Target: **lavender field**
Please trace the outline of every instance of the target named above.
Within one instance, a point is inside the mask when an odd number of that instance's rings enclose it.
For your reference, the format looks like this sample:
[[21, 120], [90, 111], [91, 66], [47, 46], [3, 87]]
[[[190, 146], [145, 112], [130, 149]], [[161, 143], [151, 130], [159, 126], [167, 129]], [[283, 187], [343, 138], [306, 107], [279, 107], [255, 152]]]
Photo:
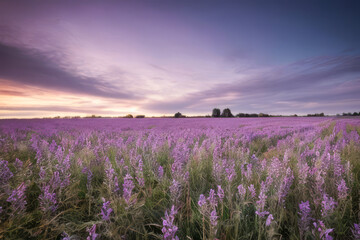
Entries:
[[82, 119], [0, 120], [0, 239], [219, 239], [360, 239], [360, 119], [356, 118], [293, 118], [171, 119]]

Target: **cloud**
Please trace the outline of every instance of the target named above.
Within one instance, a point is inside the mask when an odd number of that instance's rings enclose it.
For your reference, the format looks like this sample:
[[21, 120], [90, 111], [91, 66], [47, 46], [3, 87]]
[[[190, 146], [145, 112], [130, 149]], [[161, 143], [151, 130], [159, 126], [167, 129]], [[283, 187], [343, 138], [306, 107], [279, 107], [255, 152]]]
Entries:
[[25, 93], [20, 91], [6, 90], [0, 90], [0, 95], [7, 96], [27, 96], [29, 95]]
[[257, 111], [274, 112], [281, 111], [286, 112], [293, 111], [301, 113], [310, 110], [321, 110], [323, 107], [331, 111], [327, 103], [335, 103], [344, 107], [350, 106], [349, 101], [353, 102], [360, 103], [360, 96], [358, 93], [360, 89], [360, 56], [356, 55], [344, 55], [342, 56], [325, 56], [306, 59], [284, 66], [265, 71], [261, 70], [231, 83], [221, 84], [216, 84], [205, 90], [189, 94], [182, 98], [171, 101], [165, 101], [149, 103], [147, 107], [154, 110], [161, 111], [190, 111], [203, 109], [209, 111], [214, 107], [224, 107], [231, 106], [237, 111]]
[[[67, 114], [72, 115], [76, 114], [85, 115], [91, 115], [93, 114], [107, 116], [115, 116], [124, 115], [129, 112], [113, 110], [106, 109], [106, 106], [101, 106], [97, 106], [83, 107], [79, 106], [75, 107], [71, 106], [25, 106], [27, 107], [21, 106], [0, 106], [0, 117], [15, 116], [21, 117], [22, 116], [32, 115], [39, 116], [45, 116], [61, 114]], [[37, 113], [41, 113], [40, 115]]]
[[61, 57], [67, 52], [50, 52], [44, 53], [34, 49], [29, 49], [25, 47], [6, 44], [0, 42], [0, 78], [19, 84], [34, 86], [49, 89], [62, 91], [71, 93], [91, 95], [104, 98], [127, 99], [138, 99], [137, 95], [126, 90], [125, 86], [121, 89], [99, 78], [89, 77], [78, 74], [69, 70], [63, 63]]

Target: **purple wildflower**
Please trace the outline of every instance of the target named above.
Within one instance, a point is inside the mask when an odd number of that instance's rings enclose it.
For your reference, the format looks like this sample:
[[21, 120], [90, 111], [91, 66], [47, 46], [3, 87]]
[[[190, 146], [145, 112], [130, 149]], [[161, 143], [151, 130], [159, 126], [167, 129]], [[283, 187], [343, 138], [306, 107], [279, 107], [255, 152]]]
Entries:
[[210, 189], [208, 200], [212, 209], [214, 209], [217, 205], [218, 204], [217, 201], [215, 191], [212, 189]]
[[23, 168], [23, 163], [20, 159], [16, 158], [14, 165], [16, 169], [17, 167], [17, 171], [21, 170], [22, 166]]
[[58, 146], [58, 148], [55, 154], [55, 156], [59, 163], [60, 163], [63, 158], [64, 152], [61, 146]]
[[114, 192], [117, 193], [121, 190], [120, 189], [117, 176], [115, 176], [114, 179]]
[[51, 211], [53, 212], [55, 211], [57, 207], [56, 194], [50, 192], [50, 185], [45, 185], [43, 188], [42, 194], [39, 196], [40, 202], [40, 208], [41, 208], [43, 212]]
[[36, 148], [36, 154], [35, 158], [37, 159], [37, 164], [41, 164], [42, 160], [43, 160], [43, 156], [41, 151], [42, 150], [38, 148], [37, 150]]
[[217, 213], [215, 209], [211, 212], [210, 217], [210, 222], [212, 226], [217, 226], [217, 220], [219, 217], [218, 218]]
[[26, 198], [25, 193], [26, 187], [24, 183], [21, 183], [16, 189], [12, 191], [12, 193], [8, 199], [6, 200], [12, 204], [12, 206], [14, 213], [18, 213], [18, 214], [24, 211], [25, 209], [26, 202]]
[[109, 182], [111, 184], [114, 178], [115, 170], [111, 167], [109, 167], [109, 168], [105, 170], [106, 175], [107, 179]]
[[53, 176], [50, 181], [50, 185], [51, 185], [53, 189], [56, 189], [60, 187], [61, 185], [61, 180], [59, 174], [59, 172], [55, 171], [53, 174]]
[[71, 240], [71, 237], [65, 232], [63, 232], [62, 235], [63, 239], [62, 237], [62, 240]]
[[88, 191], [90, 191], [91, 187], [91, 182], [93, 174], [89, 168], [85, 167], [82, 169], [82, 173], [87, 174], [87, 185], [86, 183]]
[[162, 166], [159, 166], [158, 171], [158, 175], [161, 180], [163, 178], [164, 170]]
[[8, 161], [2, 160], [0, 162], [0, 185], [4, 185], [4, 184], [8, 183], [9, 179], [13, 176], [13, 174], [8, 167]]
[[288, 192], [289, 191], [293, 181], [294, 177], [292, 172], [290, 168], [287, 168], [286, 173], [286, 175], [282, 183], [281, 183], [279, 191], [278, 196], [279, 203], [283, 203]]
[[111, 209], [110, 206], [110, 201], [106, 201], [105, 198], [102, 198], [103, 203], [101, 211], [102, 219], [106, 221], [109, 221], [110, 219], [110, 215], [113, 211], [112, 207]]
[[299, 226], [300, 232], [303, 236], [305, 233], [305, 232], [309, 230], [310, 222], [311, 221], [310, 212], [311, 212], [310, 205], [309, 201], [305, 201], [307, 202], [302, 202], [299, 204], [300, 212], [299, 212], [301, 219], [300, 217]]
[[341, 199], [346, 199], [346, 196], [347, 198], [349, 188], [346, 185], [346, 183], [344, 179], [343, 179], [339, 182], [341, 183], [337, 185], [338, 194], [338, 198]]
[[205, 205], [206, 203], [206, 199], [204, 195], [202, 193], [199, 198], [198, 205], [201, 207]]
[[134, 188], [135, 187], [133, 182], [132, 179], [133, 179], [131, 175], [130, 174], [126, 174], [125, 178], [124, 176], [123, 191], [123, 196], [125, 200], [125, 201], [128, 205], [132, 194], [132, 191]]
[[355, 222], [354, 227], [352, 230], [352, 234], [353, 232], [354, 239], [360, 239], [360, 224], [356, 224]]
[[260, 191], [264, 192], [266, 194], [268, 191], [273, 181], [272, 177], [270, 176], [268, 176], [265, 181], [266, 182], [262, 181], [261, 184], [261, 186]]
[[145, 185], [145, 181], [143, 175], [143, 163], [141, 159], [141, 157], [138, 162], [138, 165], [136, 171], [136, 179], [138, 183], [141, 187], [144, 187]]
[[167, 211], [165, 211], [165, 218], [162, 218], [163, 222], [163, 226], [162, 231], [164, 239], [165, 240], [178, 240], [179, 238], [175, 235], [178, 229], [178, 228], [175, 224], [174, 226], [175, 215], [177, 214], [177, 210], [175, 210], [174, 204], [171, 209], [170, 214], [169, 215]]
[[224, 190], [222, 189], [220, 185], [218, 185], [218, 189], [217, 194], [221, 202], [223, 201], [224, 197], [225, 193], [224, 195]]
[[266, 221], [266, 226], [269, 226], [271, 223], [273, 219], [274, 219], [272, 214], [269, 214]]
[[255, 214], [262, 218], [263, 218], [269, 214], [269, 212], [268, 211], [258, 212], [260, 211], [255, 211]]
[[55, 141], [53, 139], [52, 142], [49, 146], [49, 150], [52, 154], [55, 150], [57, 145]]
[[236, 176], [235, 165], [235, 161], [233, 160], [229, 160], [226, 165], [228, 166], [225, 169], [226, 175], [227, 173], [227, 178], [230, 184], [232, 181]]
[[314, 235], [319, 236], [320, 239], [328, 240], [332, 240], [333, 238], [333, 237], [329, 235], [333, 230], [334, 229], [327, 229], [322, 221], [317, 221], [319, 222], [314, 222], [313, 225], [316, 228], [312, 231]]
[[256, 203], [259, 210], [262, 211], [264, 210], [265, 205], [267, 196], [261, 191], [259, 195], [259, 199]]
[[96, 225], [95, 223], [92, 227], [87, 230], [89, 234], [87, 238], [87, 240], [96, 240], [96, 239], [98, 235], [97, 233], [96, 235]]
[[323, 201], [321, 202], [322, 204], [322, 208], [321, 213], [322, 211], [322, 216], [324, 217], [328, 216], [332, 214], [337, 204], [332, 197], [328, 197], [328, 196], [329, 195], [325, 194], [323, 196]]
[[70, 155], [69, 153], [61, 163], [62, 167], [61, 165], [61, 170], [63, 173], [68, 170], [69, 170], [71, 164], [70, 161]]

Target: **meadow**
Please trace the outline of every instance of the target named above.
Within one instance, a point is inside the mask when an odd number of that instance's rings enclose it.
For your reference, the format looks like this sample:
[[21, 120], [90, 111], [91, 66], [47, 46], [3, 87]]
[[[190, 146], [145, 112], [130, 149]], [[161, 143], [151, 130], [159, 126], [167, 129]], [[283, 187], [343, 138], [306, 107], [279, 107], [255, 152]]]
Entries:
[[49, 119], [27, 120], [0, 120], [0, 239], [90, 239], [322, 239], [360, 239], [360, 118], [323, 118], [288, 117], [284, 118], [267, 118], [131, 119]]

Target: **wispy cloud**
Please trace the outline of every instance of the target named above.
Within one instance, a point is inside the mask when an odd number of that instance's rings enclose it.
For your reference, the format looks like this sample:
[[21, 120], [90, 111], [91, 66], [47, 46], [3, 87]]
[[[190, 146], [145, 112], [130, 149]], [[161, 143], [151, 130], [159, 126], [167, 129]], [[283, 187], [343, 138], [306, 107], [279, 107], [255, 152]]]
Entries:
[[[176, 108], [180, 111], [188, 111], [192, 109], [204, 109], [219, 106], [233, 106], [236, 111], [264, 111], [273, 112], [279, 109], [289, 111], [302, 112], [310, 110], [321, 110], [324, 104], [335, 102], [339, 104], [343, 103], [343, 107], [347, 105], [349, 100], [354, 101], [360, 104], [360, 97], [358, 93], [360, 89], [360, 56], [356, 55], [354, 56], [327, 56], [311, 58], [300, 61], [270, 70], [256, 72], [239, 80], [232, 83], [217, 84], [205, 90], [190, 94], [183, 98], [172, 101], [151, 103], [146, 107], [156, 110], [169, 111]], [[304, 104], [310, 102], [317, 104]], [[296, 109], [292, 108], [296, 105]]]
[[[125, 87], [120, 89], [103, 79], [98, 79], [81, 75], [68, 70], [59, 57], [59, 52], [50, 52], [44, 53], [36, 50], [18, 46], [13, 46], [2, 43], [0, 43], [0, 78], [16, 83], [21, 84], [74, 93], [90, 95], [107, 98], [124, 99], [134, 99], [139, 98], [134, 93], [127, 91]], [[121, 80], [117, 82], [120, 84]]]

